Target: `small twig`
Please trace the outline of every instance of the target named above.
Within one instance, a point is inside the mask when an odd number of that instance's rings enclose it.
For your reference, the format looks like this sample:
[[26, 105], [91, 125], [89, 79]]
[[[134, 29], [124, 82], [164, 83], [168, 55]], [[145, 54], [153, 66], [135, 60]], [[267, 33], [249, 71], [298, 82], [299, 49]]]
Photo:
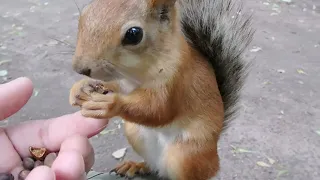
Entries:
[[57, 41], [71, 47], [76, 48], [71, 44], [62, 40], [56, 39], [58, 38], [50, 37], [49, 38]]
[[75, 52], [71, 51], [69, 52], [65, 51], [62, 51], [64, 52], [59, 52], [56, 54], [66, 54], [71, 55]]
[[105, 173], [100, 172], [102, 173], [99, 173], [90, 177], [88, 177], [88, 180], [103, 174]]
[[80, 15], [81, 13], [81, 11], [77, 3], [76, 4], [76, 0], [73, 0], [73, 1], [75, 4], [79, 12]]

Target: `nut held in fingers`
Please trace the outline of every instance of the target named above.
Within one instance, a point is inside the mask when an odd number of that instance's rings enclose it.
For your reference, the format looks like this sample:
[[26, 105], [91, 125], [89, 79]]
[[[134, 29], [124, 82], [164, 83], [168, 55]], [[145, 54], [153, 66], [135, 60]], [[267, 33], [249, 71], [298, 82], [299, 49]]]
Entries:
[[23, 170], [19, 173], [18, 178], [18, 180], [25, 180], [29, 174], [31, 172], [28, 170]]
[[49, 166], [47, 167], [51, 167], [54, 161], [57, 157], [57, 154], [55, 153], [51, 153], [47, 155], [44, 161], [44, 165]]
[[35, 158], [37, 160], [44, 160], [45, 156], [49, 153], [48, 152], [46, 148], [41, 148], [29, 147], [29, 151], [33, 158]]
[[0, 180], [14, 180], [14, 176], [12, 174], [8, 173], [0, 173]]
[[36, 167], [44, 165], [45, 164], [41, 161], [37, 160], [35, 163], [34, 168], [36, 168]]
[[33, 159], [29, 157], [25, 157], [27, 158], [23, 158], [23, 166], [26, 170], [30, 170], [30, 171], [35, 167], [35, 163]]

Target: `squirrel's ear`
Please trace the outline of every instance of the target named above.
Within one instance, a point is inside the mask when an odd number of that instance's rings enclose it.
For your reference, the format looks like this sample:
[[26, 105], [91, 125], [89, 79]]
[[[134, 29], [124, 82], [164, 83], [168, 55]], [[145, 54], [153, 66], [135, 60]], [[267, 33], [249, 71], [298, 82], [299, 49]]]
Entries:
[[160, 21], [165, 21], [170, 20], [170, 15], [175, 6], [176, 0], [151, 0], [151, 6], [155, 9], [159, 16], [157, 17], [160, 17]]

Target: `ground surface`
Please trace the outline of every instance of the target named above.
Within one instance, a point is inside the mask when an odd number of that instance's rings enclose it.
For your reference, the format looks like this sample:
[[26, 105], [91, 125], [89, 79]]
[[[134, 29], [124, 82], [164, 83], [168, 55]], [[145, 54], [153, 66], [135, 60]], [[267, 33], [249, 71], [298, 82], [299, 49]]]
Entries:
[[[279, 179], [292, 180], [313, 180], [320, 179], [320, 90], [320, 0], [294, 0], [290, 3], [272, 0], [268, 1], [247, 0], [247, 7], [254, 12], [254, 26], [257, 30], [255, 38], [247, 54], [248, 58], [255, 61], [255, 66], [250, 76], [244, 93], [243, 108], [240, 116], [223, 136], [220, 143], [221, 164], [222, 168], [218, 179], [229, 180], [233, 179], [246, 180], [260, 179], [267, 180]], [[80, 77], [71, 70], [71, 58], [76, 36], [78, 10], [72, 0], [57, 0], [53, 1], [35, 0], [0, 0], [0, 83], [22, 76], [26, 76], [32, 79], [36, 89], [34, 95], [25, 108], [6, 122], [11, 124], [33, 119], [41, 119], [53, 117], [76, 111], [68, 105], [68, 92], [73, 83]], [[94, 169], [100, 171], [110, 170], [118, 162], [112, 158], [111, 153], [128, 145], [123, 135], [120, 121], [113, 121], [105, 132], [92, 139], [96, 152], [96, 163]], [[137, 158], [129, 147], [126, 159]], [[89, 1], [86, 0], [76, 0], [81, 8]]]

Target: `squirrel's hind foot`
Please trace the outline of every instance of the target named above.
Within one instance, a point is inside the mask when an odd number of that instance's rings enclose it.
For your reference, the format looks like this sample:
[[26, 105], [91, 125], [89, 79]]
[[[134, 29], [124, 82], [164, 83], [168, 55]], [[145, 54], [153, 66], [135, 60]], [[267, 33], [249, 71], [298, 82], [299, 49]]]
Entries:
[[119, 176], [124, 177], [127, 179], [131, 179], [137, 176], [137, 175], [142, 176], [150, 175], [151, 173], [151, 171], [144, 162], [139, 163], [131, 161], [127, 161], [123, 163], [117, 166], [117, 167], [110, 171], [110, 173], [114, 173]]

